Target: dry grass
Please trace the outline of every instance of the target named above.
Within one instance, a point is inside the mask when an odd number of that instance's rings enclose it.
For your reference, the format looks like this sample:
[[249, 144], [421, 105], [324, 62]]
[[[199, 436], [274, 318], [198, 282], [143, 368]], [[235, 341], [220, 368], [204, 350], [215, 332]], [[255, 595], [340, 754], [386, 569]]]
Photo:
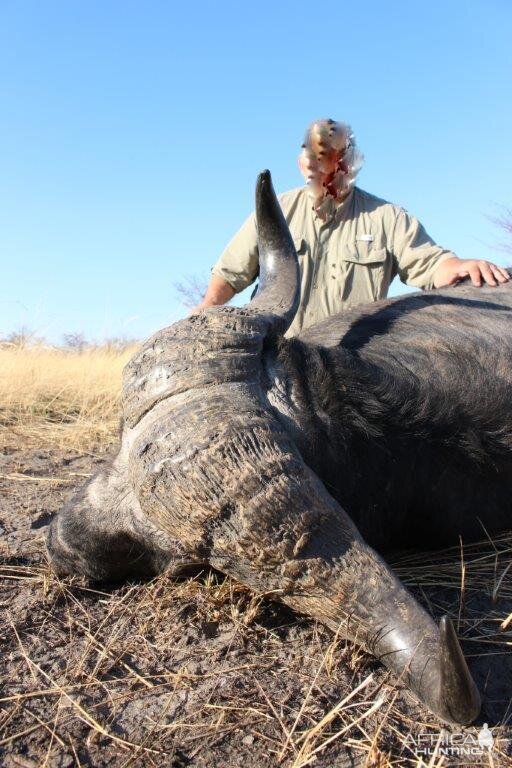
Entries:
[[[415, 704], [385, 670], [353, 646], [314, 623], [294, 617], [228, 579], [209, 573], [177, 583], [164, 574], [148, 583], [96, 590], [74, 579], [58, 580], [45, 563], [37, 532], [6, 546], [0, 564], [0, 628], [4, 685], [0, 698], [0, 764], [25, 768], [59, 765], [136, 766], [187, 766], [329, 768], [339, 764], [344, 747], [366, 768], [443, 768], [460, 763], [443, 756], [440, 723]], [[81, 453], [116, 440], [121, 370], [134, 350], [92, 349], [79, 354], [43, 347], [4, 347], [0, 349], [0, 443], [36, 452], [40, 447], [60, 445], [66, 453]], [[434, 615], [451, 614], [473, 662], [488, 656], [498, 660], [510, 654], [512, 640], [512, 533], [438, 553], [402, 555], [395, 569]], [[56, 508], [85, 473], [63, 465], [56, 474], [30, 475], [30, 463], [0, 477], [1, 488], [15, 516], [29, 521], [48, 508]], [[493, 767], [511, 765], [508, 745], [510, 712], [503, 714], [501, 726], [494, 728], [495, 748], [474, 763]], [[420, 730], [440, 741], [430, 756], [418, 757], [407, 738]]]
[[98, 445], [111, 442], [115, 437], [119, 420], [119, 399], [122, 369], [134, 352], [135, 347], [122, 350], [106, 347], [97, 347], [78, 352], [59, 349], [41, 345], [21, 346], [2, 344], [0, 348], [0, 446], [21, 440], [40, 445], [51, 445], [89, 451]]
[[[11, 691], [0, 698], [0, 748], [26, 744], [37, 735], [46, 756], [77, 755], [72, 764], [81, 765], [85, 753], [93, 755], [90, 765], [137, 766], [209, 766], [215, 764], [228, 768], [271, 766], [290, 768], [337, 766], [335, 750], [332, 763], [324, 756], [337, 746], [350, 747], [361, 768], [443, 768], [454, 765], [508, 766], [507, 747], [508, 727], [494, 728], [495, 748], [475, 762], [456, 762], [443, 756], [440, 723], [419, 710], [397, 706], [398, 687], [390, 675], [368, 672], [368, 661], [338, 636], [331, 637], [322, 627], [297, 623], [300, 633], [291, 639], [265, 626], [265, 603], [234, 582], [211, 574], [175, 583], [165, 573], [150, 582], [102, 592], [85, 587], [75, 580], [60, 581], [43, 565], [39, 567], [6, 566], [1, 575], [30, 588], [33, 596], [29, 631], [18, 616], [8, 613], [0, 631], [9, 643], [16, 667]], [[423, 759], [411, 749], [410, 734], [422, 730], [440, 750]], [[483, 545], [468, 556], [468, 591], [481, 590], [480, 557]], [[468, 640], [480, 640], [486, 635], [481, 623], [491, 617], [473, 616], [464, 629]], [[201, 754], [216, 755], [226, 742], [230, 747], [220, 761], [202, 763]], [[228, 635], [223, 641], [201, 637], [205, 626]], [[508, 640], [499, 634], [498, 615], [491, 641], [505, 649]], [[403, 570], [404, 575], [422, 572], [419, 558]], [[198, 641], [190, 643], [177, 633], [191, 627]], [[44, 648], [50, 641], [64, 650], [63, 663], [57, 665], [58, 651]], [[352, 683], [339, 671], [352, 667]], [[510, 536], [506, 548], [509, 563], [512, 540]], [[136, 706], [130, 721], [125, 708]], [[187, 754], [187, 761], [179, 763], [179, 754]]]

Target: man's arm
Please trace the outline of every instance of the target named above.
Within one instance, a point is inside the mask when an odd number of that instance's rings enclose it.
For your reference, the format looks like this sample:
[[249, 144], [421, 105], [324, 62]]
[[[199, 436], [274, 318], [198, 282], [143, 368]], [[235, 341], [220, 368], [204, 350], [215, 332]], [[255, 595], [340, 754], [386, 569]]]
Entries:
[[452, 252], [439, 247], [429, 236], [419, 221], [403, 209], [399, 209], [396, 216], [392, 238], [392, 250], [397, 262], [400, 279], [410, 285], [426, 289], [444, 287], [454, 285], [469, 276], [475, 286], [481, 286], [482, 281], [494, 286], [509, 281], [508, 273], [503, 268], [484, 260], [462, 260]]
[[235, 289], [226, 281], [221, 277], [213, 273], [204, 297], [200, 303], [193, 309], [192, 314], [206, 307], [222, 305], [229, 301], [236, 293]]
[[259, 261], [255, 216], [253, 212], [248, 218], [227, 246], [212, 269], [212, 276], [206, 293], [201, 303], [193, 309], [193, 313], [206, 307], [224, 304], [254, 281], [258, 273]]

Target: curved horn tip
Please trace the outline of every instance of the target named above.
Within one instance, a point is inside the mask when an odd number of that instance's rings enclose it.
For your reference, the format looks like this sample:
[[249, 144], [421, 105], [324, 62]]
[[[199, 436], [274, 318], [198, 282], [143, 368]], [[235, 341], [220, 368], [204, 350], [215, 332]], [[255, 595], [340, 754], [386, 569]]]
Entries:
[[258, 174], [256, 184], [256, 208], [261, 210], [261, 206], [264, 206], [266, 210], [272, 209], [277, 202], [273, 185], [271, 173], [267, 168]]
[[257, 184], [258, 186], [263, 185], [266, 183], [272, 183], [272, 180], [270, 170], [266, 169], [263, 169], [258, 175], [257, 180]]
[[472, 723], [480, 712], [481, 702], [479, 693], [469, 671], [452, 622], [448, 616], [443, 616], [440, 621], [440, 667], [441, 671], [440, 690], [440, 709], [446, 720], [463, 725]]

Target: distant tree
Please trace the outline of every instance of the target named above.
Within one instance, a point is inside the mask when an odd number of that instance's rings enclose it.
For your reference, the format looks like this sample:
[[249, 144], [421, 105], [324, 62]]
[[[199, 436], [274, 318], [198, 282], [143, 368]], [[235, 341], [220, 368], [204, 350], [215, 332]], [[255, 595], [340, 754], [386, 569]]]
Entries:
[[36, 335], [36, 332], [30, 329], [25, 326], [21, 326], [18, 330], [12, 332], [8, 335], [2, 338], [1, 342], [17, 347], [22, 348], [33, 345], [44, 343], [44, 338]]
[[191, 309], [201, 302], [206, 292], [208, 285], [208, 280], [203, 276], [189, 276], [182, 282], [176, 282], [173, 284], [183, 306]]
[[63, 342], [65, 347], [77, 352], [82, 353], [89, 345], [86, 339], [84, 334], [80, 332], [64, 333], [63, 336]]

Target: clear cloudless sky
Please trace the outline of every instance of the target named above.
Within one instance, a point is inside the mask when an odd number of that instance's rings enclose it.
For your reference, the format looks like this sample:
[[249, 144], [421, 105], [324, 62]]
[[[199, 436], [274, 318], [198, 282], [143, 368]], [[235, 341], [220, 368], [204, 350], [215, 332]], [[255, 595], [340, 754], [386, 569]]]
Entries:
[[366, 159], [358, 185], [413, 212], [437, 241], [466, 258], [488, 258], [504, 264], [507, 257], [494, 249], [502, 236], [490, 219], [512, 204], [512, 0], [399, 0], [317, 4], [295, 0], [258, 0], [254, 3], [156, 0], [0, 0], [0, 337], [25, 325], [55, 343], [67, 332], [83, 332], [92, 339], [123, 335], [141, 338], [185, 314], [174, 284], [192, 275], [207, 277], [218, 255], [253, 207], [254, 181], [259, 169], [270, 167], [278, 193], [302, 184], [295, 160], [308, 122], [321, 116], [350, 121]]

